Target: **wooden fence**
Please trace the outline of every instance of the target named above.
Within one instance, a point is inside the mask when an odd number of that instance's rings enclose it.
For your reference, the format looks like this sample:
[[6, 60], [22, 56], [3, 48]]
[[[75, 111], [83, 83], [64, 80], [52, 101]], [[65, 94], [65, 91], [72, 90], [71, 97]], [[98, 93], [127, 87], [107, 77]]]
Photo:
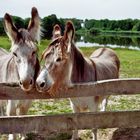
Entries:
[[[5, 117], [0, 117], [0, 133], [27, 133], [32, 132], [49, 133], [67, 131], [75, 129], [79, 129], [102, 128], [114, 128], [118, 127], [120, 128], [125, 127], [123, 128], [136, 127], [140, 127], [140, 111], [121, 111], [119, 112], [109, 112], [87, 113], [75, 113], [56, 115], [38, 116], [40, 115], [33, 116], [29, 115], [23, 116], [15, 116], [11, 117], [3, 116]], [[127, 79], [123, 79], [105, 80], [92, 83], [80, 84], [74, 85], [68, 88], [67, 90], [63, 91], [59, 91], [59, 94], [54, 98], [61, 98], [80, 97], [100, 95], [100, 96], [105, 95], [130, 95], [139, 94], [140, 92], [140, 78], [136, 78], [130, 79], [131, 78]], [[23, 100], [28, 99], [46, 99], [53, 98], [55, 97], [51, 97], [46, 93], [39, 93], [35, 90], [26, 93], [21, 90], [15, 83], [8, 84], [4, 83], [0, 83], [0, 98], [1, 100], [6, 99], [10, 99], [14, 100], [19, 99]]]

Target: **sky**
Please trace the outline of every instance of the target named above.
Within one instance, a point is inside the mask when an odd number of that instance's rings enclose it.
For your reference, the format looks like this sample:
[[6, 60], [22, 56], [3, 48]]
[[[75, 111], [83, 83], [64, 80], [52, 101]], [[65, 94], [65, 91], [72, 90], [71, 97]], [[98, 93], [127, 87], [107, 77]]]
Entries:
[[136, 18], [140, 19], [140, 0], [0, 0], [0, 17], [3, 17], [5, 13], [8, 13], [12, 15], [19, 16], [23, 18], [30, 17], [31, 8], [34, 6], [38, 9], [40, 17], [44, 17], [52, 14], [56, 14], [58, 18], [69, 18], [88, 19], [125, 19], [129, 18], [136, 19]]

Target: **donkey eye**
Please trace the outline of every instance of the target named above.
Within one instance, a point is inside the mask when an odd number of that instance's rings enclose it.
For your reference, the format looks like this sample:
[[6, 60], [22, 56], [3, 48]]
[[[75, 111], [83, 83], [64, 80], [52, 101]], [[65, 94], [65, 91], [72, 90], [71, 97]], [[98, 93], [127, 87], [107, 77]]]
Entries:
[[36, 52], [34, 50], [32, 53], [32, 56], [35, 55]]
[[59, 58], [56, 59], [56, 62], [60, 62], [61, 60], [60, 56]]
[[17, 57], [17, 55], [14, 51], [13, 54], [13, 55]]

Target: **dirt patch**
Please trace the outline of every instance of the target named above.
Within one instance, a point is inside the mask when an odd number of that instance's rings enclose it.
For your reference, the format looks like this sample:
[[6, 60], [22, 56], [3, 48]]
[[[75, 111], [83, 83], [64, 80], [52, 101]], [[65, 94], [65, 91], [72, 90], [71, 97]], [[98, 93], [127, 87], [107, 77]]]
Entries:
[[140, 140], [140, 128], [120, 128], [122, 129], [118, 129], [114, 132], [111, 140]]

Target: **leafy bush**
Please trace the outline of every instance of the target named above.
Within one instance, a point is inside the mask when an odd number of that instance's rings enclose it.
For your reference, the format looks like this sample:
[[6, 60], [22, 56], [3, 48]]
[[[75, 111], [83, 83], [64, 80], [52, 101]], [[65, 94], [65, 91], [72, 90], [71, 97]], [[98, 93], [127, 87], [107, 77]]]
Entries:
[[90, 34], [95, 35], [102, 33], [101, 32], [101, 30], [97, 28], [91, 28], [89, 31]]
[[138, 22], [133, 26], [132, 30], [135, 31], [140, 31], [140, 22]]

